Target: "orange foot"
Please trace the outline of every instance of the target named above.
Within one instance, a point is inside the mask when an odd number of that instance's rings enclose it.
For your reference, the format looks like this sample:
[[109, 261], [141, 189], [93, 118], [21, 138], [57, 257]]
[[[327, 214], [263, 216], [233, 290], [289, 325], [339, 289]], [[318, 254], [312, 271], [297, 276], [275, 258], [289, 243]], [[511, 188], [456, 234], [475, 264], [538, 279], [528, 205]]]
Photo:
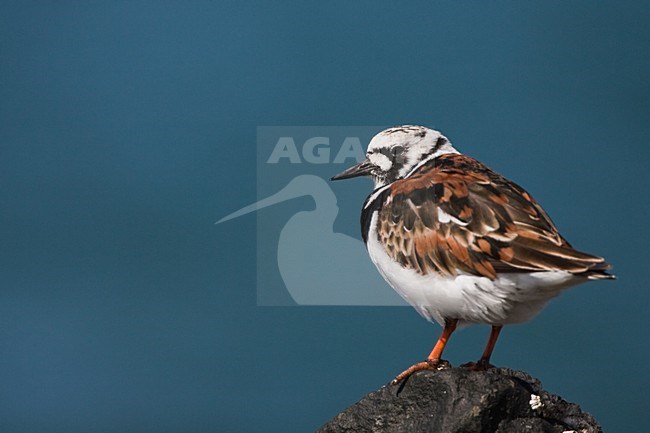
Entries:
[[463, 364], [459, 367], [464, 368], [473, 371], [485, 371], [491, 368], [495, 368], [496, 367], [488, 362], [490, 361], [484, 360], [480, 360], [477, 362], [471, 362], [464, 364]]
[[390, 384], [395, 385], [410, 377], [414, 373], [423, 370], [433, 370], [437, 371], [445, 369], [452, 368], [449, 362], [445, 360], [437, 359], [431, 359], [426, 361], [420, 362], [413, 365], [398, 375]]

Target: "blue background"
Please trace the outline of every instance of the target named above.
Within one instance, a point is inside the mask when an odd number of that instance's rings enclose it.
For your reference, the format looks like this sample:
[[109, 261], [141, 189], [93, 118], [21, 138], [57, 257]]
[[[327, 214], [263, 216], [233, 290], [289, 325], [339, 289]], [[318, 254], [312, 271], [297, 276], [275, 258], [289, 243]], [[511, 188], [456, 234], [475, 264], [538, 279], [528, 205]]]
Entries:
[[[642, 431], [648, 424], [648, 290], [646, 278], [650, 109], [650, 6], [642, 1], [424, 2], [407, 5], [337, 2], [266, 3], [258, 2], [2, 2], [0, 9], [0, 432], [120, 432], [310, 431], [427, 353], [439, 331], [408, 308], [256, 307], [255, 297], [255, 216], [244, 217], [228, 227], [213, 224], [218, 218], [255, 200], [256, 125], [362, 125], [418, 123], [441, 129], [460, 148], [525, 186], [544, 205], [566, 237], [579, 248], [608, 257], [620, 280], [594, 283], [568, 291], [531, 323], [505, 329], [493, 362], [525, 370], [540, 378], [548, 389], [582, 405], [610, 431]], [[335, 183], [340, 209], [336, 230], [358, 235], [358, 210], [371, 184]], [[478, 357], [488, 330], [477, 326], [455, 335], [446, 354], [455, 365]], [[308, 203], [299, 200], [263, 212], [290, 215]]]

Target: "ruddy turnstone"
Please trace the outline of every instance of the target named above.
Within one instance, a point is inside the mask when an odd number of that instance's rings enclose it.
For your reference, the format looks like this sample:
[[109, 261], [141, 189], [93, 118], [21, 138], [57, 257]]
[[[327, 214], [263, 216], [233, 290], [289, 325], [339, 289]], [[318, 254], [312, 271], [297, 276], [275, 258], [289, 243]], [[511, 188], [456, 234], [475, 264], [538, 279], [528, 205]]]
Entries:
[[542, 207], [522, 188], [476, 160], [457, 151], [440, 132], [420, 126], [405, 125], [386, 129], [375, 136], [369, 143], [365, 160], [335, 176], [331, 180], [370, 175], [376, 186], [363, 205], [361, 219], [362, 236], [372, 260], [385, 280], [427, 320], [438, 322], [444, 329], [426, 361], [415, 364], [394, 378], [395, 384], [418, 370], [442, 368], [445, 363], [441, 358], [447, 341], [458, 325], [489, 324], [492, 328], [486, 347], [478, 362], [464, 365], [469, 368], [480, 370], [488, 368], [491, 354], [503, 325], [526, 322], [540, 312], [547, 302], [567, 288], [587, 281], [615, 278], [606, 272], [610, 267], [603, 258], [577, 251], [564, 239]]

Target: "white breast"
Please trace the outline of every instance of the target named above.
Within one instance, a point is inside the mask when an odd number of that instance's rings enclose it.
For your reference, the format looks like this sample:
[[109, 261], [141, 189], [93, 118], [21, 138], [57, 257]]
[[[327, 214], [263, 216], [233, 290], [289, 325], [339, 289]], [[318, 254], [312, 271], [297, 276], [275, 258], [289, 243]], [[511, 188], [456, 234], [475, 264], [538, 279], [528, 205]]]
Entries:
[[371, 221], [367, 245], [371, 259], [389, 285], [424, 317], [428, 320], [434, 320], [443, 325], [446, 318], [460, 319], [460, 325], [473, 323], [498, 324], [520, 323], [529, 320], [542, 310], [548, 301], [559, 294], [562, 290], [587, 280], [562, 271], [501, 274], [494, 280], [484, 277], [469, 275], [458, 275], [454, 277], [443, 277], [436, 274], [422, 275], [413, 270], [404, 267], [389, 256], [378, 240], [376, 230], [377, 211]]

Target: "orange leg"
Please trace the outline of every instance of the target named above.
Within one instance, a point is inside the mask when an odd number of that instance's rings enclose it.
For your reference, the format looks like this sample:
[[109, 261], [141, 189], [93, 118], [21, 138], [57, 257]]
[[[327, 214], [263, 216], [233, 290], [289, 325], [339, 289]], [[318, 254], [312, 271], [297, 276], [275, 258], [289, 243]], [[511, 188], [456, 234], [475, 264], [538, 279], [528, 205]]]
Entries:
[[458, 320], [457, 319], [445, 320], [445, 325], [441, 334], [433, 349], [428, 357], [426, 361], [414, 364], [410, 367], [398, 375], [391, 383], [396, 384], [407, 378], [414, 373], [418, 371], [427, 369], [434, 370], [441, 367], [441, 357], [445, 347], [451, 335], [456, 328]]
[[491, 331], [488, 341], [481, 357], [479, 361], [475, 363], [471, 363], [463, 364], [462, 367], [477, 371], [483, 371], [491, 366], [489, 362], [492, 353], [499, 335], [503, 325], [493, 325]]

